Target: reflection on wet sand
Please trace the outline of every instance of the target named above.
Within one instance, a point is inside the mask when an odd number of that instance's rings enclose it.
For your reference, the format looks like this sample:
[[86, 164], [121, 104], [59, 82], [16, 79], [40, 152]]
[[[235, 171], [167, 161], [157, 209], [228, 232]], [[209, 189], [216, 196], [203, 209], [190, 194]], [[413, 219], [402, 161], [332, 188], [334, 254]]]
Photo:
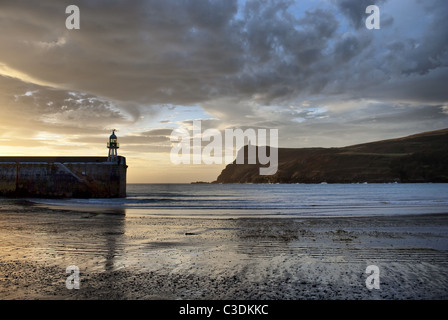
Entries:
[[88, 269], [99, 270], [113, 270], [115, 266], [115, 258], [121, 254], [122, 248], [122, 237], [125, 231], [125, 213], [123, 209], [112, 209], [101, 213], [68, 209], [44, 208], [32, 205], [22, 206], [11, 206], [1, 208], [0, 221], [0, 228], [8, 231], [0, 233], [0, 238], [2, 245], [0, 256], [1, 260], [21, 260], [41, 262], [51, 265], [57, 265], [64, 269], [69, 265], [78, 265], [81, 271]]
[[[98, 212], [86, 210], [73, 210], [24, 205], [8, 205], [0, 207], [0, 299], [38, 299], [42, 298], [77, 299], [424, 299], [448, 299], [446, 273], [448, 262], [448, 215], [393, 217], [377, 217], [269, 219], [259, 218], [222, 219], [139, 216], [118, 210]], [[371, 264], [378, 265], [382, 273], [382, 291], [368, 291], [365, 285], [365, 267]], [[65, 287], [66, 269], [70, 265], [77, 265], [80, 270], [80, 290], [69, 290]]]

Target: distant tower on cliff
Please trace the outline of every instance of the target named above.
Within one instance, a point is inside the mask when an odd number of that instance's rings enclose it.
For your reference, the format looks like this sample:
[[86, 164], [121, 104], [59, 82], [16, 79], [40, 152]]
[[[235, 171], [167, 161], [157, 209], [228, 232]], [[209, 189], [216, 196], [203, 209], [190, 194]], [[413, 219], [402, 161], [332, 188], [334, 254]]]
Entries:
[[115, 134], [115, 129], [114, 129], [111, 136], [109, 138], [109, 142], [107, 143], [107, 147], [109, 150], [108, 157], [108, 161], [110, 162], [114, 162], [118, 161], [117, 149], [119, 148], [119, 144], [117, 141], [117, 137]]

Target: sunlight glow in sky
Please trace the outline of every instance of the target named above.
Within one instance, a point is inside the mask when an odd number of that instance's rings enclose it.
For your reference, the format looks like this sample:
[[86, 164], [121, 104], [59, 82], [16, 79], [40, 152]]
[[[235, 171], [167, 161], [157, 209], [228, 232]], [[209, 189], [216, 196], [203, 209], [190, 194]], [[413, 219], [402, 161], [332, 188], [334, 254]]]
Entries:
[[[279, 129], [279, 147], [335, 147], [404, 136], [448, 127], [448, 19], [448, 2], [444, 0], [417, 1], [381, 0], [252, 0], [198, 0], [130, 1], [82, 0], [75, 3], [80, 9], [80, 30], [67, 30], [65, 9], [72, 1], [2, 1], [0, 5], [0, 112], [0, 155], [107, 155], [106, 143], [112, 129], [116, 129], [120, 145], [119, 154], [128, 158], [128, 183], [214, 181], [225, 165], [173, 165], [169, 159], [171, 130], [202, 120], [202, 129], [251, 128]], [[365, 7], [375, 3], [381, 10], [381, 30], [367, 30]]]

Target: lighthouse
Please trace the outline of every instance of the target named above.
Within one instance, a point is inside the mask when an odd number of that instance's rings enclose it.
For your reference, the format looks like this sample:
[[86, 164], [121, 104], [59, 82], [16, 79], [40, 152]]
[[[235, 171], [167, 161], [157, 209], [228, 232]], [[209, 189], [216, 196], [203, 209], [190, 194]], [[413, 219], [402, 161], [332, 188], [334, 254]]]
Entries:
[[117, 149], [119, 148], [119, 144], [117, 141], [117, 137], [115, 134], [115, 128], [109, 138], [109, 142], [107, 144], [107, 148], [109, 149], [108, 156], [108, 162], [117, 162], [118, 160]]

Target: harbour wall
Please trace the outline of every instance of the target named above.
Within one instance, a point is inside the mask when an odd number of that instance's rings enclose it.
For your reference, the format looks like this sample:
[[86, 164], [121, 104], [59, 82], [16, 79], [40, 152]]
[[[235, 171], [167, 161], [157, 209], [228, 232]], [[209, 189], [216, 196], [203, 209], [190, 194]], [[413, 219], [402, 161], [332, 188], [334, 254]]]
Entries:
[[125, 157], [118, 156], [118, 160], [114, 162], [108, 162], [106, 157], [0, 157], [0, 196], [31, 197], [70, 198], [114, 198], [126, 196], [126, 179], [127, 167]]

